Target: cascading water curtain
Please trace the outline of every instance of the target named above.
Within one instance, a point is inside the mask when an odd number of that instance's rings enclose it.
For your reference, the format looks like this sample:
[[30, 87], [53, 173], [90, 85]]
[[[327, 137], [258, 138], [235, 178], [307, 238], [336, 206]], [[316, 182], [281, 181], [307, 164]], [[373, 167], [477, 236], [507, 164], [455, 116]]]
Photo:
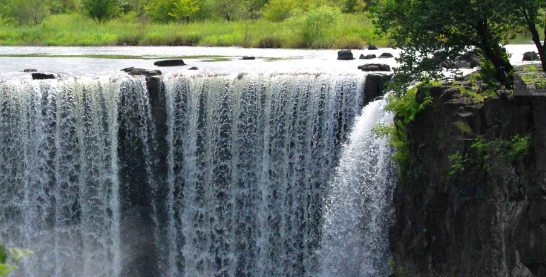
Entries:
[[120, 267], [119, 210], [117, 163], [118, 83], [107, 79], [82, 81], [43, 81], [17, 80], [0, 83], [0, 186], [0, 236], [6, 244], [35, 250], [35, 254], [25, 259], [23, 267], [16, 274], [23, 276], [118, 276]]
[[322, 229], [322, 241], [319, 253], [321, 260], [321, 276], [326, 277], [334, 276], [343, 277], [365, 277], [388, 276], [390, 272], [388, 261], [390, 254], [388, 240], [388, 228], [391, 222], [393, 211], [391, 204], [393, 191], [396, 181], [396, 173], [394, 165], [390, 158], [393, 152], [387, 138], [379, 138], [372, 132], [372, 128], [378, 123], [388, 125], [392, 124], [394, 115], [384, 110], [386, 103], [384, 99], [368, 104], [357, 119], [348, 141], [342, 151], [339, 164], [328, 190], [325, 191], [324, 223]]
[[162, 267], [167, 276], [316, 276], [319, 262], [316, 252], [320, 244], [322, 213], [322, 195], [335, 165], [340, 146], [362, 105], [362, 76], [310, 75], [289, 75], [256, 75], [204, 78], [177, 77], [166, 80], [169, 132], [167, 222]]
[[363, 75], [301, 74], [241, 74], [237, 76], [169, 76], [158, 81], [156, 89], [149, 89], [154, 80], [123, 75], [111, 78], [34, 81], [30, 80], [11, 80], [0, 84], [0, 236], [7, 245], [32, 249], [37, 253], [26, 258], [17, 276], [109, 276], [318, 276], [321, 260], [318, 251], [323, 243], [323, 198], [338, 161], [341, 148], [363, 104]]

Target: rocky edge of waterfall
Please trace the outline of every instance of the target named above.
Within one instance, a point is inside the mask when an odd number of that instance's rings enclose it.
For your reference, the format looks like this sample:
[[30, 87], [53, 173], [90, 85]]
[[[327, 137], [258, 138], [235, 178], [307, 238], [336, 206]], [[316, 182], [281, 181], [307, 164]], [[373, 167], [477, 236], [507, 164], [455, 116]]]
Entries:
[[[499, 91], [497, 96], [478, 101], [467, 93], [462, 93], [463, 89], [470, 90], [474, 88], [468, 78], [453, 85], [449, 84], [419, 88], [415, 99], [422, 103], [428, 94], [432, 101], [411, 123], [406, 125], [411, 159], [407, 171], [401, 173], [394, 195], [395, 222], [388, 233], [395, 269], [391, 276], [465, 276], [546, 276], [546, 134], [546, 94], [513, 94], [509, 91]], [[514, 138], [528, 137], [532, 143], [519, 158], [507, 161], [502, 148], [487, 151], [486, 145], [496, 145]], [[504, 144], [507, 149], [513, 149], [513, 145]], [[464, 171], [455, 171], [460, 166], [464, 167]]]

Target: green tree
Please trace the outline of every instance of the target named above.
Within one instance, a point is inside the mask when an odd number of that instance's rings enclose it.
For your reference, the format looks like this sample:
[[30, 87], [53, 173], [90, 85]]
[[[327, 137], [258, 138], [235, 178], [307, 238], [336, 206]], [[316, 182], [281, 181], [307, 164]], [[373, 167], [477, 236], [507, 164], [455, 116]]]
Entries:
[[52, 14], [59, 14], [71, 12], [76, 10], [76, 1], [74, 0], [49, 0], [48, 2], [49, 9]]
[[37, 25], [41, 23], [49, 14], [48, 8], [46, 0], [8, 0], [4, 3], [2, 11], [0, 11], [1, 15], [11, 21], [17, 22], [20, 25]]
[[297, 8], [297, 0], [271, 0], [264, 6], [263, 11], [263, 16], [267, 19], [271, 21], [277, 22], [282, 21], [290, 17], [293, 10]]
[[262, 15], [261, 11], [264, 7], [270, 1], [266, 0], [245, 0], [244, 6], [248, 8], [246, 8], [247, 14], [247, 16], [252, 19], [256, 19], [260, 17]]
[[[537, 48], [542, 64], [543, 71], [546, 71], [546, 11], [545, 13], [546, 5], [546, 1], [542, 0], [512, 0], [511, 3], [514, 6], [506, 10], [507, 16], [513, 20], [520, 22], [521, 25], [527, 27], [532, 36], [532, 39]], [[543, 27], [544, 40], [541, 44], [538, 27]], [[511, 0], [504, 0], [509, 1]]]
[[397, 70], [400, 76], [417, 78], [428, 77], [439, 77], [442, 63], [452, 61], [455, 57], [468, 50], [468, 47], [473, 46], [481, 50], [485, 56], [494, 66], [494, 78], [502, 84], [510, 86], [512, 82], [512, 72], [513, 68], [504, 49], [501, 45], [508, 42], [510, 31], [517, 27], [517, 23], [507, 19], [503, 11], [509, 8], [508, 0], [446, 0], [428, 1], [406, 0], [385, 0], [382, 4], [372, 9], [372, 13], [375, 18], [374, 22], [377, 26], [379, 31], [389, 36], [396, 46], [402, 48], [399, 60], [402, 64]]
[[215, 9], [220, 16], [228, 21], [231, 21], [237, 17], [244, 9], [244, 0], [214, 0], [213, 4], [215, 8]]
[[111, 19], [119, 15], [120, 11], [120, 0], [82, 0], [82, 7], [85, 12], [92, 18], [101, 22]]
[[171, 16], [179, 20], [184, 19], [188, 22], [189, 22], [191, 16], [196, 13], [199, 9], [199, 7], [198, 3], [194, 0], [175, 0], [174, 3], [174, 7], [172, 11], [168, 13]]

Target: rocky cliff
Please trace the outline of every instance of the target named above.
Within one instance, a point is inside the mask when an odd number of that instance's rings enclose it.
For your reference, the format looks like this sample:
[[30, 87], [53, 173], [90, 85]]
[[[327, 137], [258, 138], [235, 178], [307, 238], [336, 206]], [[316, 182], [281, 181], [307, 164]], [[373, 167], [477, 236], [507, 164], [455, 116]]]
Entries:
[[419, 89], [416, 96], [418, 102], [424, 100], [426, 95], [430, 95], [431, 103], [406, 127], [410, 148], [410, 161], [407, 170], [402, 171], [394, 196], [396, 219], [390, 231], [389, 238], [393, 256], [394, 276], [546, 276], [546, 97], [535, 96], [515, 97], [508, 95], [502, 98], [477, 99], [469, 94], [461, 92], [469, 83], [463, 83], [458, 87], [437, 86]]

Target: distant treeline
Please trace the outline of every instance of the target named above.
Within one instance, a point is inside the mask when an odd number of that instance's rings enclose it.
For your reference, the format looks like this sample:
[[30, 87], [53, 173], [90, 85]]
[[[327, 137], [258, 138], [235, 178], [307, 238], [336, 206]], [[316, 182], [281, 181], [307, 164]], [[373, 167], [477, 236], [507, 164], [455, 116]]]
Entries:
[[364, 11], [378, 0], [0, 0], [0, 22], [4, 25], [8, 24], [31, 25], [38, 25], [50, 15], [72, 13], [80, 13], [101, 22], [132, 13], [141, 19], [159, 23], [184, 22], [223, 19], [229, 21], [264, 18], [270, 21], [278, 22], [297, 15], [322, 7], [327, 7], [338, 10], [343, 13], [352, 13]]
[[370, 43], [385, 47], [388, 43], [386, 38], [377, 34], [370, 18], [368, 9], [375, 4], [370, 0], [120, 0], [59, 0], [0, 0], [0, 45], [96, 46], [130, 45], [209, 46], [231, 46], [273, 48], [360, 48]]

